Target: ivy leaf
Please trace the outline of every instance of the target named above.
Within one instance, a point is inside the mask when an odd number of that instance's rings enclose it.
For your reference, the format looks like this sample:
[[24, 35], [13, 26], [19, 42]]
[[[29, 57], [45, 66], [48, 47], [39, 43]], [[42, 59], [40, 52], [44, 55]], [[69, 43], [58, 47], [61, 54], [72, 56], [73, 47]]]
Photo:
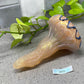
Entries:
[[52, 5], [54, 7], [58, 6], [63, 7], [65, 4], [65, 0], [61, 0]]
[[71, 5], [71, 10], [69, 10], [69, 14], [71, 14], [76, 15], [84, 12], [84, 10], [81, 4], [80, 4], [76, 2], [72, 4]]
[[44, 15], [46, 15], [46, 12], [48, 11], [44, 10], [43, 11]]
[[71, 9], [70, 11], [69, 9], [69, 14], [71, 14], [76, 15], [84, 12], [84, 10], [80, 9]]
[[30, 26], [28, 24], [27, 26], [21, 25], [23, 28], [23, 29], [26, 33], [30, 31]]
[[23, 23], [25, 23], [32, 19], [33, 18], [35, 17], [33, 16], [29, 17], [22, 17], [20, 18]]
[[[26, 31], [24, 32], [28, 32], [30, 29], [30, 25], [29, 27], [28, 22], [23, 23], [22, 21], [17, 18], [16, 19], [17, 23], [21, 25], [19, 26], [24, 28], [23, 29]], [[27, 23], [27, 24], [26, 25], [26, 23]]]
[[37, 19], [48, 20], [49, 20], [49, 18], [45, 16], [40, 16], [35, 19]]
[[16, 39], [12, 42], [11, 47], [12, 48], [22, 41], [24, 40], [22, 39]]
[[16, 18], [16, 21], [18, 24], [28, 26], [22, 22], [19, 18]]
[[33, 23], [31, 22], [25, 22], [25, 24], [29, 26], [33, 25]]
[[58, 14], [64, 15], [63, 9], [59, 6], [58, 5], [55, 9], [54, 7], [54, 10], [49, 12], [49, 15], [52, 16]]
[[32, 17], [27, 17], [30, 19], [34, 18], [34, 16], [30, 16]]
[[27, 22], [31, 19], [28, 17], [22, 17], [20, 18], [23, 23]]
[[78, 0], [71, 0], [66, 4], [69, 5], [70, 5], [74, 3], [74, 2], [78, 2]]
[[76, 2], [72, 4], [71, 7], [73, 9], [83, 9], [82, 5], [79, 3]]
[[82, 7], [84, 8], [84, 0], [82, 3]]
[[[18, 32], [18, 24], [17, 23], [13, 23], [10, 27], [10, 31], [13, 32]], [[12, 35], [14, 39], [22, 39], [23, 35], [24, 34], [10, 34]], [[23, 29], [20, 29], [20, 31], [23, 31]]]

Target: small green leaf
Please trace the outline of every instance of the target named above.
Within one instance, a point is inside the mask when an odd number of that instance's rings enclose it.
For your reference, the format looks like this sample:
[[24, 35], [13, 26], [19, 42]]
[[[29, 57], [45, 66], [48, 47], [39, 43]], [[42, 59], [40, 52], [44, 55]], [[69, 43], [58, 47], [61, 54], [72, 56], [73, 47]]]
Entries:
[[35, 19], [37, 19], [48, 20], [49, 20], [49, 18], [45, 16], [40, 16]]
[[44, 10], [43, 11], [45, 16], [47, 11], [45, 10]]
[[54, 10], [49, 12], [49, 15], [52, 16], [58, 14], [64, 15], [64, 13], [62, 7], [58, 6], [55, 8], [54, 9]]
[[84, 8], [84, 0], [82, 3], [82, 7]]
[[28, 26], [22, 22], [19, 18], [16, 18], [16, 20], [18, 24]]
[[61, 6], [62, 8], [65, 4], [65, 0], [61, 0], [52, 5], [54, 7]]
[[22, 17], [20, 18], [23, 23], [27, 22], [31, 19], [28, 17]]
[[[29, 17], [22, 17], [20, 18], [23, 23], [26, 23], [33, 18], [35, 17], [33, 16]], [[18, 23], [19, 23], [19, 22], [18, 21]]]
[[70, 11], [69, 9], [69, 14], [71, 14], [76, 15], [84, 12], [84, 10], [80, 9], [71, 9]]
[[33, 23], [31, 22], [25, 22], [25, 24], [29, 26], [33, 25]]
[[78, 0], [71, 0], [66, 4], [69, 5], [70, 5], [74, 3], [74, 2], [78, 2]]
[[12, 48], [16, 46], [16, 45], [22, 41], [24, 40], [22, 39], [16, 39], [12, 42], [11, 47]]
[[69, 10], [69, 14], [71, 14], [76, 15], [84, 12], [84, 10], [81, 4], [77, 2], [73, 2], [75, 3], [71, 4], [71, 10]]
[[53, 16], [57, 14], [55, 11], [50, 11], [49, 14], [51, 16]]
[[19, 26], [24, 28], [23, 29], [26, 31], [24, 32], [28, 32], [30, 30], [30, 26], [27, 24], [30, 22], [27, 22], [23, 23], [22, 21], [17, 18], [16, 19], [17, 23], [21, 25]]
[[30, 26], [28, 24], [27, 26], [21, 25], [23, 28], [25, 32], [29, 32], [30, 30]]
[[82, 5], [80, 3], [76, 2], [72, 4], [71, 7], [73, 9], [83, 9]]
[[[13, 23], [10, 27], [10, 31], [13, 32], [18, 32], [18, 24], [17, 23]], [[14, 38], [15, 39], [22, 39], [23, 35], [24, 34], [11, 34]], [[20, 29], [21, 32], [23, 32], [23, 29]]]
[[30, 16], [32, 17], [27, 17], [30, 19], [34, 18], [34, 16]]

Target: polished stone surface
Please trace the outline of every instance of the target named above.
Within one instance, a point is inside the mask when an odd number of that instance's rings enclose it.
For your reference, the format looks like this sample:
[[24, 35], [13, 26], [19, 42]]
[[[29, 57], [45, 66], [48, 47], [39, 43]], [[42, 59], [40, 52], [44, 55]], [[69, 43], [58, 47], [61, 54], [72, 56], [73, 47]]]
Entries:
[[[35, 37], [34, 38], [32, 41], [32, 44], [27, 45], [23, 46], [23, 45], [16, 47], [12, 49], [10, 49], [11, 43], [13, 40], [12, 36], [9, 34], [4, 35], [1, 39], [0, 37], [0, 84], [84, 84], [84, 45], [83, 47], [84, 43], [84, 28], [83, 30], [84, 26], [84, 16], [83, 18], [77, 19], [72, 21], [75, 25], [79, 31], [82, 38], [82, 45], [80, 49], [80, 50], [77, 51], [73, 53], [70, 52], [65, 50], [66, 51], [62, 51], [58, 52], [51, 57], [53, 58], [51, 58], [47, 60], [46, 60], [38, 66], [34, 68], [30, 69], [22, 70], [24, 71], [20, 70], [14, 70], [13, 68], [13, 64], [16, 60], [18, 58], [34, 50], [41, 39], [45, 37], [48, 33], [48, 30], [44, 32], [41, 33]], [[52, 70], [54, 68], [63, 68], [68, 66], [71, 65], [72, 65], [74, 70], [73, 72], [61, 75], [53, 75]], [[9, 29], [5, 29], [3, 30], [7, 30]]]

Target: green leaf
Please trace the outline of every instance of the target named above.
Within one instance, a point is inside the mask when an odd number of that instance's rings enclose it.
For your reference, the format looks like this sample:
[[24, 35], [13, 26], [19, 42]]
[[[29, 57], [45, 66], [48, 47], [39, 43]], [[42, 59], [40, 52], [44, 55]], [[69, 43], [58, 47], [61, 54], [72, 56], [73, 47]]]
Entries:
[[22, 22], [19, 18], [16, 18], [16, 20], [18, 24], [28, 26]]
[[23, 23], [27, 22], [31, 19], [28, 17], [22, 17], [20, 18]]
[[34, 18], [34, 16], [30, 16], [32, 17], [27, 17], [30, 19]]
[[84, 8], [84, 0], [82, 3], [82, 7]]
[[71, 5], [71, 10], [69, 10], [69, 14], [71, 14], [76, 15], [84, 12], [84, 10], [81, 4], [77, 2], [76, 2], [72, 4]]
[[31, 22], [32, 17], [33, 18], [35, 17], [33, 16], [29, 17], [28, 17]]
[[64, 13], [62, 7], [58, 6], [55, 8], [54, 9], [54, 10], [49, 12], [49, 15], [52, 16], [58, 14], [64, 15]]
[[[18, 32], [18, 24], [17, 23], [13, 23], [10, 27], [10, 31], [13, 32]], [[14, 38], [15, 39], [22, 39], [23, 35], [24, 34], [11, 34]], [[23, 29], [20, 29], [21, 32], [23, 32]]]
[[49, 18], [45, 16], [40, 16], [35, 19], [37, 19], [48, 20], [49, 20]]
[[25, 22], [25, 24], [29, 26], [33, 25], [33, 23], [31, 22]]
[[30, 26], [28, 24], [27, 26], [21, 25], [26, 33], [30, 31]]
[[24, 32], [28, 32], [30, 30], [30, 26], [27, 24], [30, 22], [27, 22], [23, 23], [22, 21], [17, 18], [16, 19], [17, 23], [21, 25], [19, 26], [24, 28], [23, 29], [26, 31]]
[[70, 11], [69, 9], [69, 14], [71, 14], [76, 15], [84, 12], [84, 10], [80, 9], [71, 9]]
[[22, 39], [16, 39], [12, 42], [11, 47], [12, 48], [22, 41], [24, 40]]
[[[34, 16], [31, 16], [31, 17], [21, 17], [19, 20], [21, 21], [21, 24], [23, 22], [23, 24], [26, 23], [30, 20], [35, 17]], [[19, 21], [18, 21], [19, 24]], [[20, 20], [21, 19], [21, 20]]]
[[72, 4], [71, 7], [73, 9], [83, 9], [82, 5], [80, 3], [76, 2]]
[[44, 10], [43, 11], [45, 16], [47, 11], [45, 10]]
[[69, 5], [70, 5], [74, 3], [74, 2], [78, 2], [78, 0], [71, 0], [66, 4]]
[[54, 7], [61, 6], [62, 8], [65, 4], [65, 0], [61, 0], [52, 5]]

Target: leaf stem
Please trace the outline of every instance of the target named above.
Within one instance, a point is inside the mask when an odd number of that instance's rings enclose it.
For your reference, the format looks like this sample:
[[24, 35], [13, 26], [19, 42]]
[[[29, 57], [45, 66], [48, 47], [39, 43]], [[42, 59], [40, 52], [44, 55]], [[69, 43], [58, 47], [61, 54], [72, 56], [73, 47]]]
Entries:
[[33, 31], [31, 36], [30, 37], [28, 41], [22, 43], [26, 44], [30, 43], [33, 38], [37, 32], [41, 30], [46, 28], [47, 26], [48, 28], [48, 24], [43, 27], [41, 27], [35, 31]]
[[28, 41], [22, 43], [26, 44], [31, 43], [31, 41], [33, 37], [32, 35], [31, 35]]
[[84, 12], [83, 14], [76, 16], [68, 16], [67, 18], [70, 20], [79, 18], [83, 16], [84, 16]]
[[39, 27], [43, 27], [39, 25], [38, 19], [36, 19], [36, 21]]
[[31, 39], [32, 40], [36, 33], [35, 31], [33, 34], [33, 35], [30, 36], [28, 41], [22, 43], [26, 44], [31, 43]]
[[7, 33], [18, 34], [25, 34], [34, 32], [34, 31], [22, 32], [19, 33], [17, 32], [5, 31], [0, 31], [0, 33], [4, 33], [2, 32]]
[[33, 24], [32, 26], [36, 31], [37, 29]]
[[47, 26], [48, 28], [48, 24], [47, 23], [44, 27], [40, 27], [40, 28], [36, 30], [39, 31], [46, 28]]
[[0, 36], [0, 38], [6, 33], [3, 31]]

